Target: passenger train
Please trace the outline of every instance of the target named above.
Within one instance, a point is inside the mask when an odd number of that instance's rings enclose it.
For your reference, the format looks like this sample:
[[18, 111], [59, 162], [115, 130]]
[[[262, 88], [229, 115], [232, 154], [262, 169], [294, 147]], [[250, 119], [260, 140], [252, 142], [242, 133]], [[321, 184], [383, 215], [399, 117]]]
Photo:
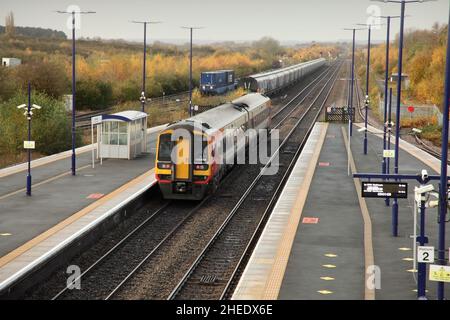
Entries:
[[[247, 138], [245, 144], [227, 143], [228, 139], [236, 137], [250, 129], [265, 129], [270, 126], [271, 112], [271, 101], [264, 93], [272, 93], [280, 90], [302, 79], [325, 64], [325, 59], [318, 59], [289, 67], [255, 75], [241, 79], [241, 84], [253, 92], [239, 98], [231, 102], [219, 106], [190, 118], [169, 125], [159, 134], [157, 144], [155, 167], [156, 178], [165, 199], [178, 199], [201, 200], [209, 193], [214, 191], [218, 186], [227, 169], [231, 167], [229, 158], [235, 156], [249, 143]], [[227, 159], [220, 158], [226, 153]]]
[[[270, 124], [270, 99], [260, 93], [252, 93], [241, 97], [229, 103], [224, 104], [185, 120], [179, 121], [166, 127], [158, 136], [156, 156], [156, 178], [165, 199], [177, 199], [200, 200], [207, 194], [214, 191], [228, 168], [232, 166], [233, 161], [229, 159], [224, 159], [222, 155], [234, 156], [246, 146], [235, 143], [229, 143], [230, 139], [245, 133], [249, 129], [267, 129]], [[193, 145], [200, 142], [199, 148]]]

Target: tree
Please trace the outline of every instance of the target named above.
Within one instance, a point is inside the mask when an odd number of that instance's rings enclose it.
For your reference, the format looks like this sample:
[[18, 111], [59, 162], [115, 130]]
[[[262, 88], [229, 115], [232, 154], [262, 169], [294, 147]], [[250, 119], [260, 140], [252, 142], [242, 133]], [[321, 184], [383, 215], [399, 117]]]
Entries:
[[[32, 103], [42, 106], [42, 109], [35, 111], [33, 117], [32, 134], [33, 138], [36, 142], [36, 151], [46, 155], [68, 150], [71, 145], [71, 129], [70, 120], [65, 110], [64, 103], [47, 95], [33, 91], [32, 96]], [[10, 99], [0, 104], [0, 133], [2, 137], [0, 140], [0, 155], [15, 155], [23, 152], [23, 141], [27, 139], [27, 130], [26, 119], [23, 114], [23, 110], [19, 110], [15, 107], [24, 103], [28, 100], [26, 92], [19, 92]], [[81, 136], [77, 132], [77, 144], [81, 143]]]
[[112, 100], [112, 88], [111, 83], [107, 82], [98, 81], [90, 80], [79, 80], [76, 84], [77, 88], [76, 95], [76, 108], [80, 110], [83, 109], [97, 110], [104, 109], [111, 106]]
[[38, 62], [21, 65], [15, 69], [16, 78], [19, 86], [25, 89], [29, 81], [30, 82], [34, 90], [41, 91], [54, 98], [59, 98], [69, 90], [69, 80], [62, 64], [61, 63], [46, 61], [41, 62]]
[[276, 59], [280, 54], [282, 50], [279, 42], [276, 40], [272, 38], [268, 37], [263, 37], [263, 38], [253, 43], [253, 47], [257, 50], [257, 55], [266, 61], [266, 64], [271, 65], [274, 59]]
[[12, 36], [13, 36], [15, 31], [14, 18], [13, 12], [12, 11], [6, 16], [5, 21], [5, 30], [7, 35]]

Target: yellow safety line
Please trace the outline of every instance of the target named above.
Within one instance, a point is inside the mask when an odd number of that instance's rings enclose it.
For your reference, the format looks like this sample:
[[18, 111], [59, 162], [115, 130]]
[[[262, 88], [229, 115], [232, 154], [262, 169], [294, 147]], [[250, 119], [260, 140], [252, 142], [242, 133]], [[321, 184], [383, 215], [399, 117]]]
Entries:
[[321, 127], [322, 131], [316, 145], [302, 184], [297, 195], [295, 203], [291, 210], [289, 221], [285, 230], [279, 246], [267, 281], [263, 293], [262, 299], [270, 300], [274, 300], [278, 298], [279, 293], [282, 283], [295, 236], [296, 235], [298, 226], [307, 197], [308, 193], [321, 151], [325, 138], [328, 126], [327, 122]]
[[[71, 174], [71, 171], [68, 171], [50, 178], [48, 179], [35, 184], [33, 184], [33, 188], [35, 188], [47, 183], [51, 182], [60, 178], [68, 175]], [[22, 188], [22, 189], [17, 190], [8, 194], [6, 194], [2, 196], [0, 196], [0, 200], [2, 200], [9, 197], [25, 191], [26, 191], [26, 188]], [[76, 169], [78, 170], [76, 171], [80, 171], [89, 167], [91, 167], [91, 165], [87, 165]]]
[[135, 185], [145, 179], [149, 178], [154, 175], [154, 169], [149, 171], [128, 182], [117, 189], [98, 200], [62, 221], [48, 230], [32, 239], [16, 249], [12, 251], [0, 258], [0, 267], [2, 267], [24, 253], [48, 238], [66, 227], [89, 213], [101, 205], [115, 197], [129, 188]]
[[[374, 265], [373, 236], [372, 233], [372, 224], [370, 216], [367, 205], [365, 199], [361, 195], [361, 184], [359, 179], [353, 178], [354, 182], [357, 193], [362, 215], [364, 223], [364, 242], [365, 264], [365, 270], [369, 270], [367, 268]], [[364, 272], [365, 276], [364, 289], [365, 287], [365, 300], [375, 300], [375, 290], [372, 288], [368, 288], [367, 284], [369, 279], [371, 275]], [[351, 152], [348, 152], [352, 174], [357, 172], [355, 163]], [[345, 145], [347, 150], [349, 149], [348, 139], [346, 133], [346, 128], [342, 127], [342, 132]]]

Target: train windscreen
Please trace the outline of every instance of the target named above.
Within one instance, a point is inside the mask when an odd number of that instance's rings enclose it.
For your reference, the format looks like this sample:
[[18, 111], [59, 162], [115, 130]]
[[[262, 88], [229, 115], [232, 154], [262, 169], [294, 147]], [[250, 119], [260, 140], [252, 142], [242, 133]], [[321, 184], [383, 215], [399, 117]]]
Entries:
[[169, 134], [162, 134], [159, 139], [158, 156], [158, 161], [171, 161], [171, 156], [172, 146], [171, 135]]

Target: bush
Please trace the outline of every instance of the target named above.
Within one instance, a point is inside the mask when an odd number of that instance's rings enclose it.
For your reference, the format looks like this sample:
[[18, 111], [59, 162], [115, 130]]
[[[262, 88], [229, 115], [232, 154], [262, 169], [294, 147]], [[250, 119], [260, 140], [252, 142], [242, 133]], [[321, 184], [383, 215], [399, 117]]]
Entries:
[[40, 91], [54, 98], [59, 98], [64, 94], [68, 92], [70, 87], [70, 83], [65, 71], [62, 63], [58, 63], [42, 61], [33, 63], [20, 65], [14, 69], [15, 77], [19, 86], [25, 90], [30, 82], [33, 90]]
[[17, 90], [17, 86], [15, 82], [11, 80], [11, 69], [0, 67], [0, 101], [2, 101], [10, 99], [14, 94]]
[[112, 104], [113, 96], [112, 86], [111, 83], [99, 81], [89, 80], [82, 80], [76, 82], [76, 108], [79, 110], [87, 109], [92, 110], [100, 110], [108, 108]]
[[[42, 109], [34, 111], [32, 123], [32, 140], [36, 141], [36, 151], [44, 155], [48, 155], [64, 151], [70, 149], [71, 145], [71, 123], [64, 107], [64, 103], [45, 94], [33, 92], [32, 99], [32, 103], [42, 106]], [[0, 104], [0, 134], [2, 138], [0, 141], [0, 154], [4, 155], [19, 154], [23, 151], [23, 141], [27, 139], [27, 122], [22, 110], [19, 110], [15, 107], [27, 102], [27, 96], [23, 93], [18, 93], [14, 97], [7, 101]], [[77, 145], [79, 146], [81, 142], [81, 136], [77, 133]]]
[[141, 94], [141, 90], [142, 90], [140, 85], [133, 81], [127, 81], [118, 88], [118, 92], [115, 99], [117, 101], [120, 103], [127, 101], [138, 101]]

